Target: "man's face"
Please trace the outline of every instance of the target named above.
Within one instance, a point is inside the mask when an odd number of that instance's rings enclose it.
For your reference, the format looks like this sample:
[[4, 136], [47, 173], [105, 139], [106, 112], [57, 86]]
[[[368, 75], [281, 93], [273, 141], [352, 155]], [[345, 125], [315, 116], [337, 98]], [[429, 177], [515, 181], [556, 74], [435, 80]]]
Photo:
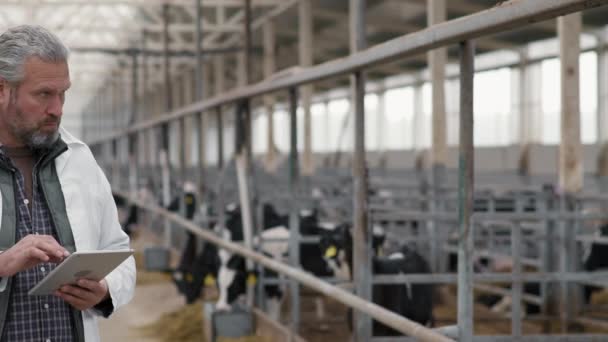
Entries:
[[29, 57], [24, 65], [24, 78], [18, 86], [9, 86], [5, 81], [0, 80], [3, 84], [0, 90], [0, 142], [9, 146], [28, 146], [34, 148], [48, 147], [57, 140], [59, 126], [63, 112], [63, 106], [65, 99], [65, 93], [70, 86], [69, 70], [66, 62], [54, 63], [44, 62], [36, 57]]

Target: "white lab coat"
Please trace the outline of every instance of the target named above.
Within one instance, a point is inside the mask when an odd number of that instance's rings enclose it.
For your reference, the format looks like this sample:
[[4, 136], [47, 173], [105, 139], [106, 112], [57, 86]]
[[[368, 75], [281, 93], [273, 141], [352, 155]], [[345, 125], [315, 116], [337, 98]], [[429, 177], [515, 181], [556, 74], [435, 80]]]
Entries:
[[[70, 134], [61, 127], [60, 132], [62, 138], [68, 146], [68, 150], [64, 152], [55, 159], [55, 164], [57, 172], [63, 191], [68, 218], [72, 229], [76, 250], [102, 250], [125, 249], [129, 248], [129, 238], [124, 232], [119, 224], [116, 206], [112, 197], [110, 185], [87, 145]], [[105, 278], [107, 282], [115, 311], [130, 301], [134, 294], [136, 273], [134, 258], [130, 257], [116, 269]], [[101, 314], [93, 309], [82, 311], [85, 338], [86, 342], [95, 342], [100, 341], [97, 319]], [[0, 292], [5, 287], [6, 277], [0, 283]], [[0, 197], [0, 217], [2, 217], [2, 206]]]

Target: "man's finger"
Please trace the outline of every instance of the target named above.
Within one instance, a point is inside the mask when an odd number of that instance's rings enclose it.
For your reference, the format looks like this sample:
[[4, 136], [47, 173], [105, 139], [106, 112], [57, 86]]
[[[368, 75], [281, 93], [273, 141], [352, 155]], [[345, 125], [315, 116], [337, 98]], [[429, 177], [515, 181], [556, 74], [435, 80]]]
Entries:
[[69, 252], [54, 240], [51, 241], [47, 239], [39, 239], [32, 241], [32, 246], [39, 249], [43, 250], [47, 254], [54, 257], [58, 258], [62, 258], [70, 254]]
[[44, 249], [49, 255], [52, 255], [58, 258], [63, 258], [68, 256], [69, 252], [63, 247], [53, 240], [54, 241], [41, 241], [41, 245], [40, 247]]
[[77, 284], [79, 287], [87, 289], [97, 294], [101, 293], [104, 289], [100, 282], [84, 278], [80, 278], [82, 279], [78, 279]]
[[68, 294], [86, 301], [90, 301], [94, 299], [95, 297], [94, 293], [87, 289], [72, 285], [63, 285], [59, 290], [63, 293]]
[[27, 258], [41, 260], [39, 261], [45, 262], [49, 261], [50, 258], [43, 250], [33, 247], [27, 250], [25, 255]]
[[70, 293], [57, 290], [56, 292], [55, 290], [55, 295], [60, 298], [67, 302], [74, 307], [80, 310], [85, 310], [88, 306], [87, 301]]

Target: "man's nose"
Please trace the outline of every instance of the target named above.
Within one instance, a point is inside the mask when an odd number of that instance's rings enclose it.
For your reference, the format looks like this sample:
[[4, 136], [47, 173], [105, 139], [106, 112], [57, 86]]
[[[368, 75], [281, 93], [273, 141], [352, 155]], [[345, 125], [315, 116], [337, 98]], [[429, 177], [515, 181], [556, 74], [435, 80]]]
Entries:
[[47, 111], [48, 114], [53, 116], [60, 117], [62, 116], [63, 112], [63, 104], [64, 102], [61, 96], [57, 95], [59, 96], [53, 96], [48, 104]]

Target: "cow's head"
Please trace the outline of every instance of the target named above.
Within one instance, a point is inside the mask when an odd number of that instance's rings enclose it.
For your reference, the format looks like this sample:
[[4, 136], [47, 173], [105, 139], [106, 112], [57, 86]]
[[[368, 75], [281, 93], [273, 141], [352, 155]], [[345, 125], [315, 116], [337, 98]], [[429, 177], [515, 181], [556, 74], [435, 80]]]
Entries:
[[335, 274], [339, 274], [345, 265], [350, 268], [350, 261], [349, 259], [352, 255], [352, 241], [349, 224], [345, 223], [337, 225], [328, 223], [323, 223], [318, 226], [321, 228], [320, 233], [320, 250], [326, 262], [334, 272]]
[[269, 203], [264, 203], [262, 212], [263, 226], [264, 229], [272, 228], [280, 226], [287, 226], [288, 220], [286, 216], [279, 214], [273, 205]]
[[[334, 264], [340, 267], [344, 262], [352, 264], [352, 225], [347, 223], [337, 225], [325, 224], [320, 224], [321, 230], [320, 246], [324, 258], [330, 266]], [[385, 229], [378, 225], [372, 226], [372, 246], [375, 255], [379, 255], [386, 238]]]

